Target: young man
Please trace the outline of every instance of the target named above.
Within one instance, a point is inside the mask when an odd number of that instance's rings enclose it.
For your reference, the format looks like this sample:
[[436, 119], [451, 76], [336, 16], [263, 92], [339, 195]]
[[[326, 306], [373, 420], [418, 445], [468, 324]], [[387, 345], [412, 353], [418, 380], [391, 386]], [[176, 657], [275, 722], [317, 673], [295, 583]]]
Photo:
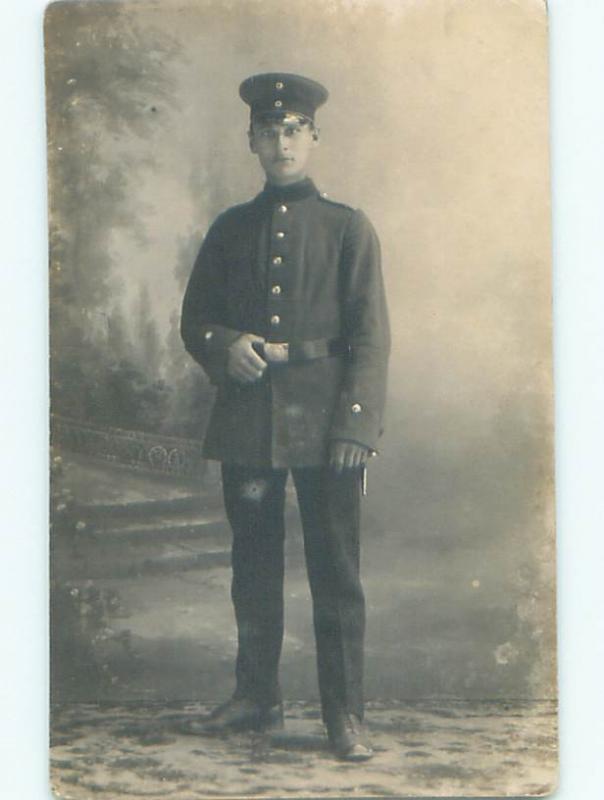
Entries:
[[249, 144], [267, 176], [263, 191], [251, 201], [225, 211], [212, 225], [202, 245], [184, 297], [181, 330], [186, 349], [201, 364], [218, 390], [204, 445], [205, 457], [221, 461], [225, 510], [232, 529], [232, 594], [238, 630], [235, 694], [195, 731], [262, 729], [283, 722], [278, 670], [283, 634], [283, 563], [285, 483], [290, 470], [294, 481], [303, 526], [306, 561], [312, 597], [322, 715], [333, 750], [341, 758], [360, 761], [373, 755], [363, 721], [362, 673], [365, 608], [359, 573], [360, 496], [366, 461], [378, 443], [384, 406], [389, 338], [378, 238], [366, 215], [319, 193], [307, 174], [308, 161], [320, 138], [313, 117], [329, 93], [315, 81], [287, 73], [255, 75], [241, 83], [240, 96], [251, 108]]

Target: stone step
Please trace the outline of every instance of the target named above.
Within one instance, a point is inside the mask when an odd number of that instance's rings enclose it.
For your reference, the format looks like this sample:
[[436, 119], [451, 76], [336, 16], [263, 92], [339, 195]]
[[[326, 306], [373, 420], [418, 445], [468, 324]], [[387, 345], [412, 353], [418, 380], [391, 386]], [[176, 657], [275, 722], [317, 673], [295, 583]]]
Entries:
[[106, 547], [94, 550], [87, 546], [78, 545], [77, 550], [70, 552], [55, 550], [52, 571], [54, 580], [59, 583], [79, 583], [101, 579], [120, 580], [131, 580], [150, 575], [164, 575], [195, 570], [209, 570], [219, 567], [229, 567], [231, 557], [230, 546], [214, 543], [210, 546], [188, 549], [168, 546], [145, 548], [136, 547], [135, 549]]
[[92, 538], [102, 540], [104, 544], [114, 543], [119, 545], [126, 541], [130, 543], [161, 542], [196, 540], [200, 539], [211, 540], [230, 541], [230, 530], [224, 516], [224, 512], [218, 510], [212, 513], [188, 515], [183, 518], [162, 517], [151, 520], [133, 520], [116, 524], [116, 520], [106, 520], [107, 526], [98, 521], [83, 531], [81, 539]]
[[94, 521], [107, 518], [134, 518], [172, 515], [177, 516], [193, 512], [202, 514], [222, 508], [222, 499], [220, 495], [212, 496], [203, 496], [198, 494], [174, 498], [153, 499], [129, 502], [76, 503], [73, 507], [73, 512], [85, 519]]
[[[203, 539], [230, 543], [231, 533], [222, 504], [217, 504], [213, 507], [197, 508], [189, 507], [185, 504], [177, 506], [176, 511], [172, 514], [172, 508], [161, 503], [155, 509], [156, 513], [146, 515], [141, 513], [121, 514], [110, 510], [103, 514], [88, 515], [84, 512], [74, 517], [80, 519], [83, 524], [80, 530], [79, 537], [82, 542], [88, 539], [100, 539], [106, 543], [114, 542], [118, 544], [127, 541], [132, 543], [153, 541], [164, 542]], [[297, 508], [292, 504], [287, 502], [285, 512], [288, 528], [298, 517]]]
[[231, 553], [230, 548], [206, 549], [202, 552], [178, 553], [170, 553], [116, 565], [111, 576], [116, 578], [125, 577], [129, 578], [137, 576], [169, 574], [176, 572], [210, 569], [217, 567], [228, 567], [231, 562]]

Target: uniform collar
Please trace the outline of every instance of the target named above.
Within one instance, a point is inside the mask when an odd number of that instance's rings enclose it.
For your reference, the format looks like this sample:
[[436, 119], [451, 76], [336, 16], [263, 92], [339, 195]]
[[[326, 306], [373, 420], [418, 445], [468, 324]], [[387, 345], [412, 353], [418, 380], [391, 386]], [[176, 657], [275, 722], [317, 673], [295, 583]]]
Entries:
[[267, 183], [265, 185], [263, 191], [260, 196], [271, 202], [282, 202], [300, 200], [319, 193], [313, 181], [309, 177], [298, 182], [285, 186], [277, 186]]

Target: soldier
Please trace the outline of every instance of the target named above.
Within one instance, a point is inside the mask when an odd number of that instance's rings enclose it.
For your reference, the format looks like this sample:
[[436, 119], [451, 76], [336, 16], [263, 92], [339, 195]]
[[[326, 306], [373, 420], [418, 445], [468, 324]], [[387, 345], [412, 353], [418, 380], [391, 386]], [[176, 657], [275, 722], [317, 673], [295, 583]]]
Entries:
[[319, 141], [314, 112], [329, 97], [326, 89], [314, 80], [282, 72], [251, 76], [240, 85], [240, 96], [250, 108], [249, 144], [266, 174], [265, 188], [252, 200], [224, 211], [210, 228], [195, 263], [183, 302], [181, 330], [186, 348], [218, 389], [204, 444], [205, 457], [221, 461], [225, 509], [232, 531], [232, 595], [238, 631], [235, 694], [203, 724], [192, 723], [192, 732], [266, 729], [284, 722], [278, 672], [283, 633], [283, 564], [285, 483], [291, 471], [303, 525], [306, 562], [312, 597], [322, 715], [334, 754], [349, 761], [371, 758], [372, 750], [363, 722], [363, 644], [366, 611], [359, 574], [360, 500], [367, 459], [374, 454], [381, 428], [385, 396], [389, 333], [377, 235], [365, 214], [320, 194], [307, 173], [308, 160]]

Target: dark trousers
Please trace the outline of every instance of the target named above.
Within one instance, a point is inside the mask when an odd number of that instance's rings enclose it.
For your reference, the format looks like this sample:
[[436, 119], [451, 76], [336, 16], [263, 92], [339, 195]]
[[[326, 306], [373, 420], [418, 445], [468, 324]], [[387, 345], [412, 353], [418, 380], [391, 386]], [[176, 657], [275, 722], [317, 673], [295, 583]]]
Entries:
[[[346, 470], [340, 474], [324, 466], [292, 469], [303, 528], [305, 556], [313, 604], [313, 617], [317, 651], [318, 675], [323, 717], [327, 724], [337, 712], [348, 712], [363, 717], [363, 643], [365, 623], [365, 603], [359, 575], [360, 480], [359, 470]], [[284, 515], [287, 469], [259, 469], [223, 463], [222, 473], [225, 508], [233, 533], [232, 556], [232, 594], [238, 630], [238, 650], [236, 666], [236, 696], [249, 698], [263, 706], [271, 706], [280, 701], [278, 672], [283, 636]]]

